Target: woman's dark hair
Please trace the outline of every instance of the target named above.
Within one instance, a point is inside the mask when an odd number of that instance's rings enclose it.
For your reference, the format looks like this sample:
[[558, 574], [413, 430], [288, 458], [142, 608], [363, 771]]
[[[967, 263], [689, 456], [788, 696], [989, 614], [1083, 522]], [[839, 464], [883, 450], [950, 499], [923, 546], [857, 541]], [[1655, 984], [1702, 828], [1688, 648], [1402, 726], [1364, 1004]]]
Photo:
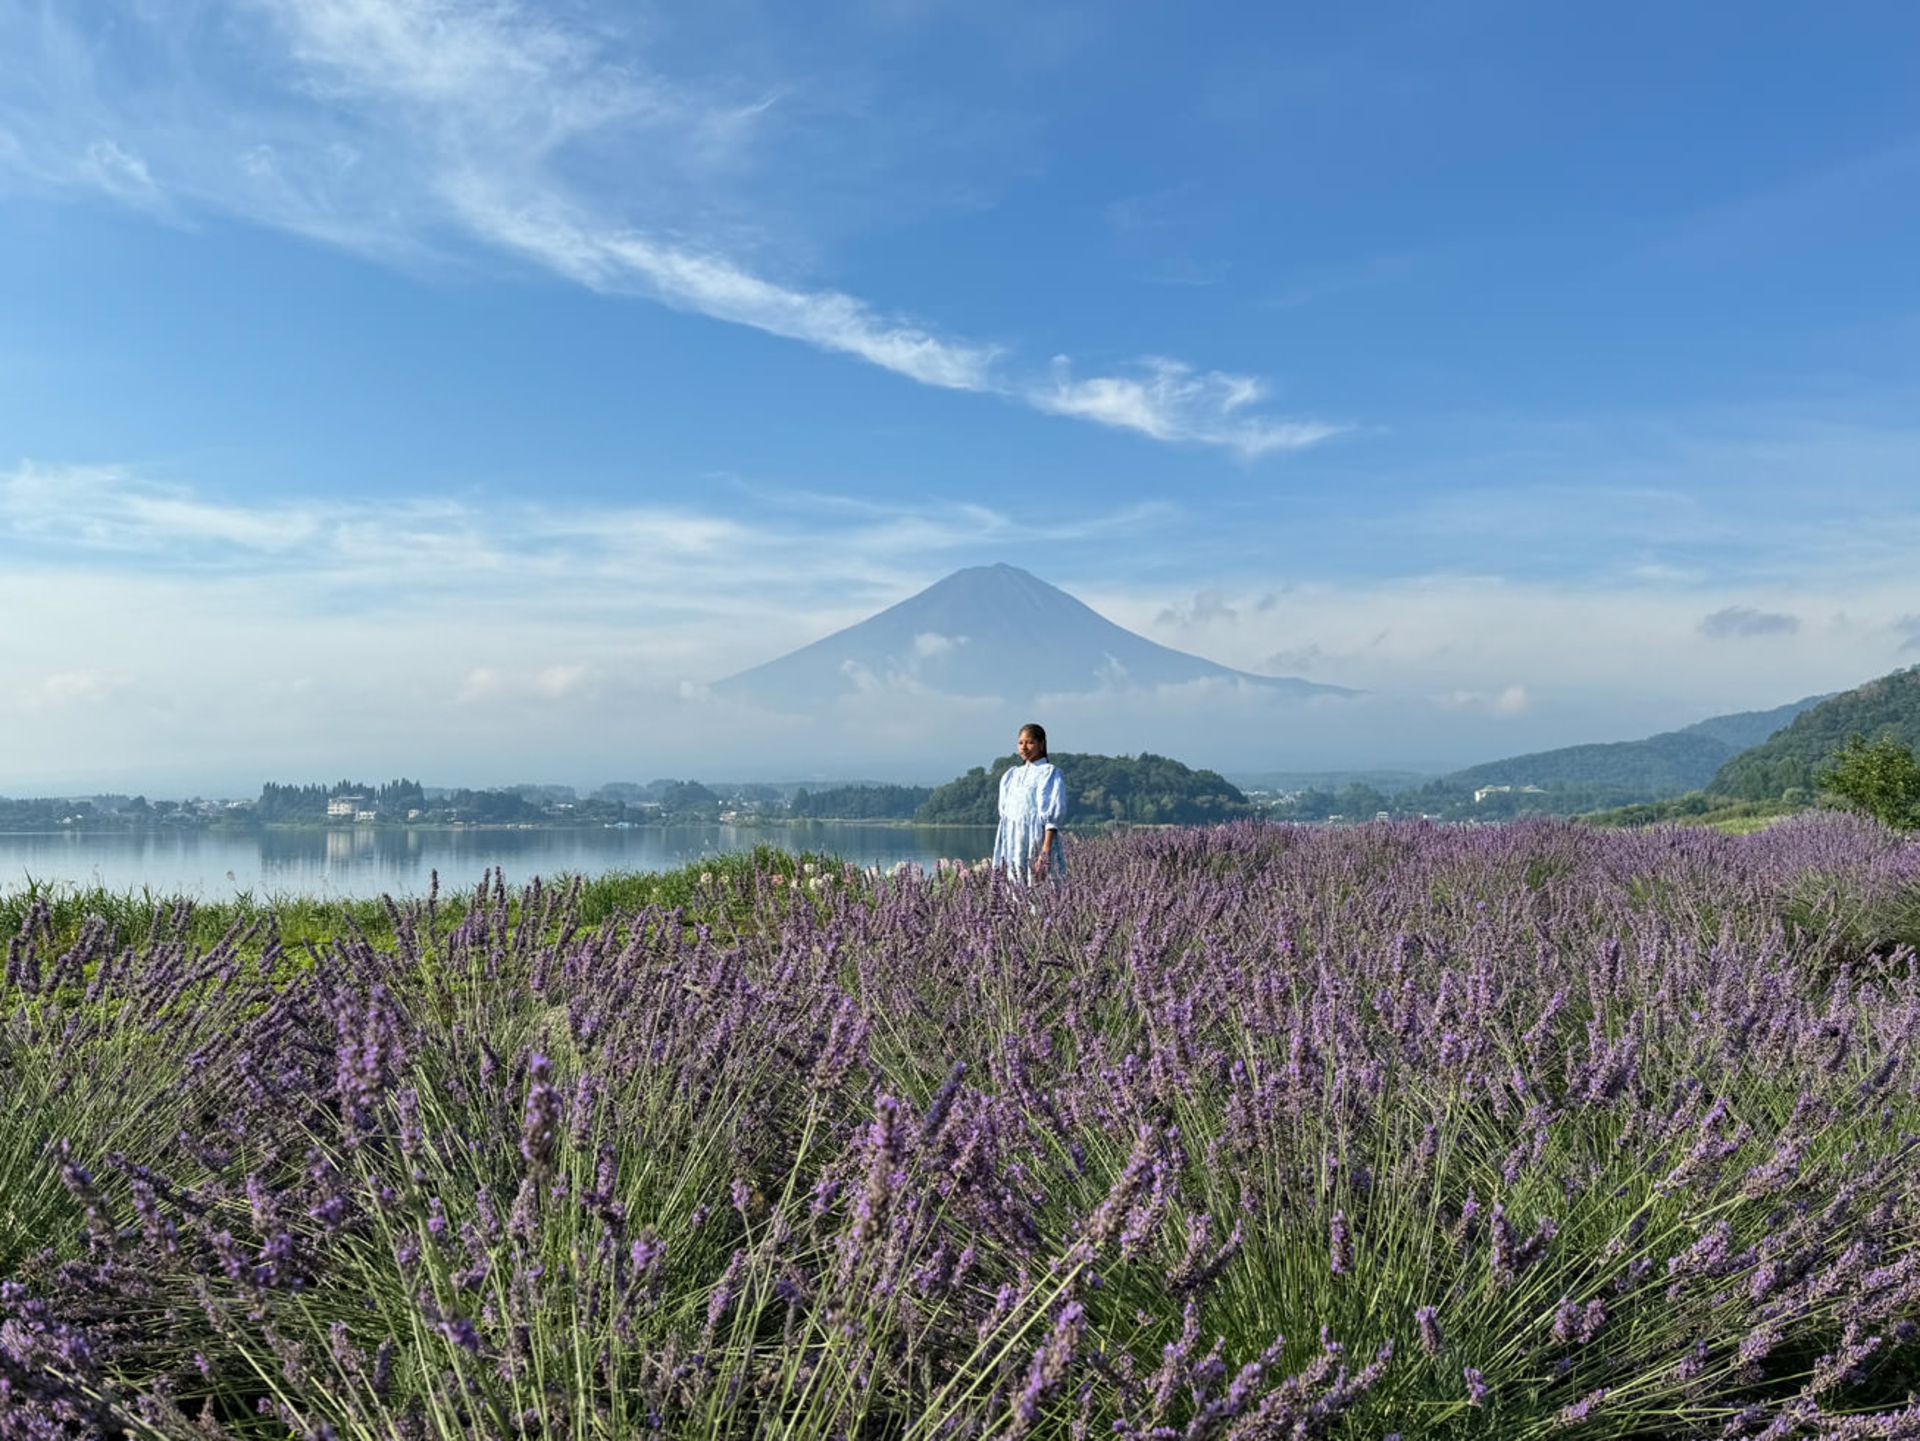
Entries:
[[1043, 757], [1047, 754], [1047, 737], [1044, 727], [1037, 723], [1026, 723], [1020, 729], [1020, 735], [1030, 735], [1039, 743], [1040, 753]]

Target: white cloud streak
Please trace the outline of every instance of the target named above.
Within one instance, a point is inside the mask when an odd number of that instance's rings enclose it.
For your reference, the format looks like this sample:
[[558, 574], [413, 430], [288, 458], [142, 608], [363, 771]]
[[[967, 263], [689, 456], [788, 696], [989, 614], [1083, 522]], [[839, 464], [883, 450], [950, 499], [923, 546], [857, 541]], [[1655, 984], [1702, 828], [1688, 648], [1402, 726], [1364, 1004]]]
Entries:
[[720, 257], [664, 246], [635, 233], [601, 232], [548, 206], [546, 214], [510, 203], [472, 177], [464, 177], [447, 187], [457, 209], [477, 233], [504, 247], [520, 252], [581, 283], [602, 291], [641, 290], [667, 305], [854, 357], [926, 385], [965, 391], [997, 391], [1002, 388], [993, 371], [1001, 350], [942, 338], [911, 322], [881, 315], [854, 297], [831, 291], [807, 291], [774, 284]]
[[165, 201], [144, 160], [115, 141], [109, 139], [95, 141], [87, 147], [80, 161], [79, 171], [108, 195], [141, 209], [164, 210]]
[[1142, 362], [1142, 376], [1101, 376], [1075, 380], [1068, 357], [1056, 357], [1050, 381], [1027, 390], [1029, 402], [1039, 409], [1129, 430], [1163, 441], [1192, 441], [1229, 448], [1250, 459], [1275, 451], [1303, 450], [1339, 434], [1347, 427], [1317, 422], [1280, 422], [1248, 412], [1267, 395], [1263, 381], [1216, 371], [1201, 373], [1178, 361], [1153, 356]]
[[[417, 604], [427, 596], [503, 612], [529, 608], [596, 616], [613, 625], [651, 616], [726, 617], [734, 624], [740, 666], [817, 636], [816, 622], [843, 623], [938, 577], [947, 566], [1080, 539], [1124, 538], [1167, 523], [1169, 506], [1129, 506], [1107, 513], [1016, 517], [983, 505], [881, 506], [826, 497], [754, 496], [751, 520], [688, 506], [502, 501], [487, 497], [411, 497], [393, 501], [249, 500], [210, 497], [178, 482], [160, 482], [123, 465], [61, 466], [26, 462], [0, 472], [0, 543], [20, 566], [71, 573], [195, 576], [214, 581], [260, 577], [311, 588], [319, 607]], [[770, 640], [741, 640], [736, 621], [749, 615], [774, 628]], [[563, 691], [582, 679], [555, 671], [542, 686]], [[694, 672], [724, 674], [735, 652]]]
[[[649, 70], [641, 50], [606, 31], [571, 28], [552, 10], [508, 0], [186, 0], [244, 48], [248, 84], [219, 86], [220, 67], [183, 52], [177, 35], [197, 33], [174, 15], [141, 39], [147, 69], [168, 56], [173, 70], [133, 85], [80, 18], [0, 0], [0, 43], [18, 80], [0, 83], [0, 165], [45, 184], [81, 186], [170, 219], [208, 208], [386, 259], [416, 263], [457, 238], [516, 256], [599, 292], [628, 294], [863, 361], [928, 387], [976, 393], [1167, 443], [1220, 448], [1248, 458], [1311, 447], [1343, 427], [1263, 414], [1264, 382], [1156, 357], [1132, 373], [1074, 377], [1068, 364], [1024, 375], [1007, 345], [957, 336], [834, 287], [783, 282], [748, 262], [703, 220], [715, 178], [740, 172], [779, 111], [778, 98], [721, 82], [684, 83]], [[124, 32], [137, 33], [137, 14], [113, 16]]]

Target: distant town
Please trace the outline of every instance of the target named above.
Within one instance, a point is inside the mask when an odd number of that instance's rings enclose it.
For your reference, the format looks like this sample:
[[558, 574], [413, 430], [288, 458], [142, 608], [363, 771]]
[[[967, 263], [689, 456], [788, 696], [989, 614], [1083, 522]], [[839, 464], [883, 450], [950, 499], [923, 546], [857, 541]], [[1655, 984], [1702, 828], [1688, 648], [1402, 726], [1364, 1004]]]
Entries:
[[[0, 800], [0, 832], [389, 827], [631, 828], [685, 824], [769, 825], [808, 820], [944, 824], [991, 824], [997, 768], [978, 768], [939, 788], [879, 783], [709, 782], [681, 779], [608, 783], [586, 792], [561, 784], [521, 784], [495, 788], [432, 787], [406, 778], [383, 783], [265, 784], [256, 797], [160, 799], [120, 793]], [[1540, 785], [1495, 784], [1449, 794], [1441, 806], [1431, 793], [1415, 798], [1408, 775], [1336, 773], [1238, 787], [1217, 775], [1152, 756], [1129, 758], [1073, 756], [1074, 824], [1203, 822], [1254, 817], [1339, 822], [1422, 815], [1432, 819], [1503, 816], [1519, 809], [1552, 809], [1552, 798]]]
[[0, 830], [82, 830], [371, 826], [633, 826], [679, 822], [751, 822], [785, 815], [797, 785], [742, 784], [713, 787], [692, 781], [664, 779], [648, 783], [608, 783], [584, 795], [566, 785], [530, 784], [484, 789], [431, 787], [406, 779], [371, 786], [346, 781], [329, 786], [266, 783], [257, 797], [246, 799], [188, 798], [175, 800], [120, 794], [0, 800]]

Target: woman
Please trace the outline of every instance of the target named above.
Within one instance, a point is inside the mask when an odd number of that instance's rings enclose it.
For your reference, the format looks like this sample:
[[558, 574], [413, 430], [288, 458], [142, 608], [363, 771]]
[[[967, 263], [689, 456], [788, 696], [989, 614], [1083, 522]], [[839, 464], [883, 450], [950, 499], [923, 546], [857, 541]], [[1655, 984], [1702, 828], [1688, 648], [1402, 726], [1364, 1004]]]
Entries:
[[1023, 764], [1007, 769], [1000, 779], [998, 798], [998, 826], [993, 859], [994, 865], [1016, 880], [1044, 881], [1064, 874], [1064, 856], [1059, 828], [1064, 819], [1065, 791], [1062, 775], [1047, 758], [1046, 733], [1041, 725], [1030, 723], [1020, 729], [1015, 748]]

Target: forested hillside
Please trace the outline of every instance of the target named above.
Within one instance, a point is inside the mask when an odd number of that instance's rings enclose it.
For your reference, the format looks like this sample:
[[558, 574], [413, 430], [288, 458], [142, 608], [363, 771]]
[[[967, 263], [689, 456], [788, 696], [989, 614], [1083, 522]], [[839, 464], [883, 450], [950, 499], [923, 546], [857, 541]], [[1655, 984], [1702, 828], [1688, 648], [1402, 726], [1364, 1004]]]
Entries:
[[1633, 741], [1581, 745], [1501, 759], [1449, 774], [1440, 784], [1447, 789], [1473, 789], [1490, 785], [1535, 785], [1547, 790], [1569, 789], [1615, 797], [1614, 804], [1677, 795], [1706, 786], [1723, 765], [1742, 750], [1762, 742], [1822, 699], [1812, 696], [1774, 709], [1715, 716], [1684, 728]]
[[[1061, 753], [1050, 757], [1066, 781], [1069, 799], [1068, 824], [1098, 821], [1123, 821], [1147, 824], [1185, 824], [1223, 821], [1253, 815], [1253, 809], [1242, 792], [1214, 771], [1192, 769], [1179, 762], [1149, 753], [1135, 757]], [[924, 823], [993, 824], [997, 817], [997, 788], [1001, 775], [1018, 761], [1005, 755], [988, 768], [978, 767], [934, 790], [914, 817]]]
[[1808, 697], [1767, 710], [1735, 713], [1710, 718], [1683, 728], [1671, 734], [1701, 734], [1726, 743], [1737, 752], [1760, 744], [1787, 726], [1798, 716], [1831, 697], [1833, 692]]
[[928, 787], [886, 784], [837, 786], [815, 791], [802, 787], [795, 792], [788, 805], [789, 814], [797, 818], [859, 819], [910, 819], [932, 793]]
[[1635, 741], [1581, 745], [1502, 759], [1449, 774], [1442, 784], [1461, 790], [1500, 784], [1528, 784], [1551, 788], [1604, 788], [1654, 798], [1700, 788], [1736, 751], [1725, 742], [1697, 732], [1675, 731]]
[[1824, 700], [1803, 713], [1772, 738], [1731, 758], [1710, 781], [1709, 793], [1749, 800], [1776, 799], [1791, 791], [1811, 796], [1817, 787], [1817, 777], [1851, 734], [1871, 739], [1889, 733], [1910, 746], [1920, 747], [1920, 665], [1900, 670]]

